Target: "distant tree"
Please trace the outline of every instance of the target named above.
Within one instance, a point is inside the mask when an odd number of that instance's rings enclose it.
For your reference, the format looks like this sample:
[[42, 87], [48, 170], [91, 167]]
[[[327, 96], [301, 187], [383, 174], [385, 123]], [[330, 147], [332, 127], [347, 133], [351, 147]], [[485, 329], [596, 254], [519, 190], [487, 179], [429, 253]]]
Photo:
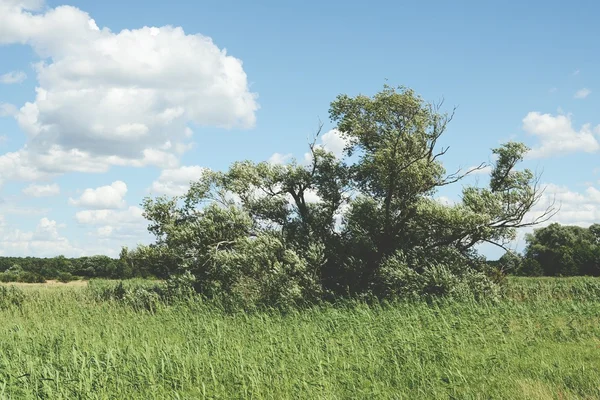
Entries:
[[514, 274], [518, 274], [522, 272], [523, 266], [523, 258], [520, 254], [510, 251], [506, 251], [500, 258], [495, 265], [499, 269], [505, 273]]
[[525, 250], [524, 268], [521, 274], [530, 275], [562, 276], [581, 275], [587, 275], [600, 276], [600, 243], [598, 239], [599, 225], [595, 224], [587, 228], [576, 226], [564, 226], [557, 223], [553, 223], [545, 227], [537, 229], [533, 233], [526, 236], [527, 246]]

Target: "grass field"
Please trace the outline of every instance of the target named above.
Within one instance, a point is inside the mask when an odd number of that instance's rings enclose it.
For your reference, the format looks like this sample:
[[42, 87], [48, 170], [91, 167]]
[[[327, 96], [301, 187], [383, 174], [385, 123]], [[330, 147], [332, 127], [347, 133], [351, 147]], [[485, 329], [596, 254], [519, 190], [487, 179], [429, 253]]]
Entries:
[[227, 314], [202, 303], [160, 307], [153, 313], [137, 311], [123, 304], [93, 301], [84, 285], [51, 284], [23, 287], [24, 298], [19, 306], [0, 302], [0, 399], [234, 399], [239, 398], [272, 399], [302, 398], [311, 399], [600, 399], [600, 280], [589, 278], [563, 279], [511, 279], [506, 300], [493, 304], [448, 302], [434, 305], [424, 303], [371, 306], [356, 304], [315, 308], [284, 315], [275, 313]]

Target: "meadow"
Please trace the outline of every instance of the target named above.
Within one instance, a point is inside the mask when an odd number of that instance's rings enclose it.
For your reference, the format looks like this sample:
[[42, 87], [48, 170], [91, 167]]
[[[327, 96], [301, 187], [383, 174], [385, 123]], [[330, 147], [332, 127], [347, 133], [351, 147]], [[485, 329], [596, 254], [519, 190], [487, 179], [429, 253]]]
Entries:
[[595, 278], [510, 278], [504, 298], [498, 302], [451, 301], [362, 304], [354, 301], [289, 312], [226, 313], [217, 306], [196, 301], [157, 306], [153, 311], [139, 310], [124, 302], [98, 300], [92, 288], [81, 284], [22, 285], [17, 289], [0, 286], [0, 399], [290, 399], [600, 399], [600, 280]]

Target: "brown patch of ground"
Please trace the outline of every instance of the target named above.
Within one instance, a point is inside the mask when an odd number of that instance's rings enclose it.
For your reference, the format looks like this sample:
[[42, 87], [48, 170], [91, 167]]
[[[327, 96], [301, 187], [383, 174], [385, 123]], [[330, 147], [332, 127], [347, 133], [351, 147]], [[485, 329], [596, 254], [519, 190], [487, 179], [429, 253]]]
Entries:
[[65, 283], [55, 280], [48, 280], [44, 283], [24, 283], [16, 282], [4, 283], [0, 283], [0, 285], [12, 285], [25, 288], [26, 287], [84, 287], [88, 285], [88, 281], [84, 280], [78, 280]]

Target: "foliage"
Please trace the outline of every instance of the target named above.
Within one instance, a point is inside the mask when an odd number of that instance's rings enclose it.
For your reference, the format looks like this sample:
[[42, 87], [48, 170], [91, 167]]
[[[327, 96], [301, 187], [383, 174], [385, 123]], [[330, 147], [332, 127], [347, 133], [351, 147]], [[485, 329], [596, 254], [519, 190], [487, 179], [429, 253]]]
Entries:
[[527, 245], [520, 268], [515, 272], [520, 275], [538, 276], [564, 276], [583, 275], [600, 276], [600, 224], [594, 224], [587, 228], [576, 226], [564, 226], [557, 223], [553, 223], [545, 227], [537, 229], [532, 233], [526, 236]]
[[0, 257], [0, 282], [42, 283], [48, 280], [57, 280], [66, 282], [81, 278], [101, 278], [124, 279], [136, 276], [148, 276], [147, 269], [142, 265], [131, 265], [124, 257], [127, 253], [126, 247], [118, 260], [107, 256], [99, 255], [89, 257], [69, 258], [62, 256], [50, 258], [22, 257]]
[[500, 293], [499, 287], [492, 282], [487, 275], [472, 268], [455, 268], [454, 270], [448, 267], [456, 264], [446, 261], [435, 260], [428, 262], [423, 262], [424, 267], [419, 271], [411, 267], [410, 258], [399, 252], [385, 260], [379, 269], [375, 282], [380, 286], [377, 291], [385, 297], [395, 299], [412, 299], [442, 297], [461, 299], [469, 298], [495, 300], [499, 299]]
[[21, 306], [25, 298], [23, 291], [19, 289], [14, 286], [5, 286], [0, 284], [0, 310], [6, 309], [14, 306], [19, 307]]
[[187, 273], [180, 276], [173, 276], [168, 280], [163, 282], [157, 281], [137, 280], [117, 281], [106, 281], [94, 279], [90, 281], [86, 289], [91, 298], [98, 302], [115, 302], [129, 306], [136, 310], [144, 310], [153, 313], [160, 307], [188, 300], [192, 300], [195, 294], [193, 287], [195, 279], [191, 274]]
[[0, 282], [12, 282], [35, 283], [44, 283], [45, 279], [40, 274], [30, 271], [22, 269], [20, 265], [14, 264], [9, 268], [4, 271], [5, 272], [0, 272]]
[[[489, 399], [600, 399], [600, 353], [596, 350], [600, 333], [600, 284], [597, 278], [509, 278], [506, 297], [495, 303], [448, 300], [436, 302], [385, 302], [369, 304], [353, 301], [315, 306], [299, 312], [224, 313], [215, 305], [199, 301], [156, 307], [153, 313], [135, 309], [122, 301], [96, 301], [86, 289], [64, 287], [23, 289], [20, 304], [0, 308], [0, 398], [13, 399], [242, 399], [347, 399], [462, 399], [482, 397]], [[127, 280], [124, 287], [155, 285], [155, 281]], [[110, 282], [91, 281], [93, 286], [114, 285]]]
[[456, 183], [485, 164], [467, 171], [446, 172], [440, 158], [449, 150], [436, 145], [453, 116], [439, 112], [442, 104], [427, 104], [410, 89], [386, 87], [373, 97], [340, 95], [331, 105], [330, 116], [347, 143], [343, 156], [339, 157], [312, 142], [310, 146], [310, 163], [303, 165], [294, 160], [283, 165], [245, 161], [234, 163], [226, 173], [206, 170], [182, 197], [145, 198], [143, 205], [150, 230], [157, 242], [122, 254], [137, 270], [146, 266], [152, 275], [166, 277], [188, 271], [196, 277], [195, 290], [207, 297], [222, 297], [248, 304], [284, 307], [346, 296], [451, 296], [465, 290], [482, 290], [472, 296], [483, 296], [494, 283], [486, 282], [484, 263], [473, 247], [478, 243], [487, 242], [501, 246], [515, 237], [515, 228], [537, 224], [552, 214], [552, 208], [534, 221], [524, 221], [525, 216], [541, 195], [535, 176], [528, 170], [519, 171], [515, 169], [528, 149], [523, 144], [510, 142], [492, 151], [498, 158], [492, 168], [489, 188], [465, 186], [461, 203], [452, 206], [440, 204], [433, 196], [440, 187]]

